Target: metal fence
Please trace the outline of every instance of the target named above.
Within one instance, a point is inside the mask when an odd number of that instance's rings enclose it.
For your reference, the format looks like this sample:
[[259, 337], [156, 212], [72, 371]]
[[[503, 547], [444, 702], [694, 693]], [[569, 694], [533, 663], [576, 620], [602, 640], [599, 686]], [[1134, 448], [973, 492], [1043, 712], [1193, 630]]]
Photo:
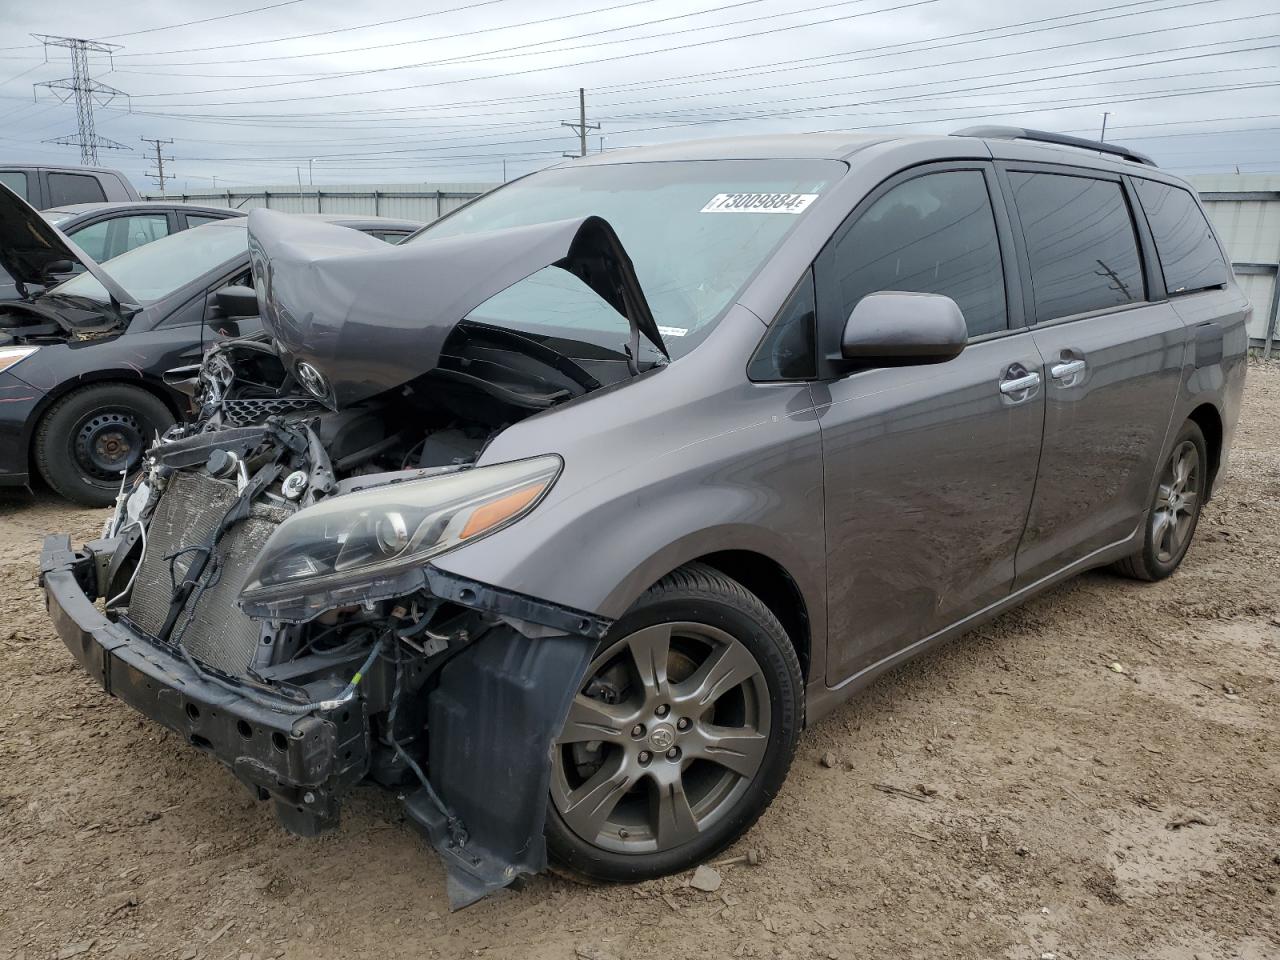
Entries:
[[[445, 183], [441, 184], [405, 184], [293, 187], [242, 186], [196, 192], [166, 192], [164, 199], [244, 210], [262, 207], [295, 213], [324, 213], [383, 216], [429, 222], [453, 210], [498, 185], [491, 183]], [[146, 199], [161, 199], [158, 191], [142, 194]]]
[[1280, 174], [1263, 175], [1203, 175], [1188, 178], [1198, 191], [1209, 215], [1226, 246], [1238, 281], [1255, 308], [1249, 328], [1251, 341], [1262, 349], [1266, 357], [1280, 347], [1276, 340], [1280, 332]]

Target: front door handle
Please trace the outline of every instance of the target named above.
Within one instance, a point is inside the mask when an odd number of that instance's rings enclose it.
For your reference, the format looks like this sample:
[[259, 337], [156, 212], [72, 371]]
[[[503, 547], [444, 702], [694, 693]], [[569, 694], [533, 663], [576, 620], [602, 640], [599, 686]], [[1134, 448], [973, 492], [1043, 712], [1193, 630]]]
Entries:
[[1050, 371], [1051, 375], [1054, 379], [1063, 380], [1077, 375], [1085, 371], [1086, 365], [1086, 361], [1082, 359], [1074, 359], [1057, 363], [1051, 366]]
[[1025, 392], [1039, 385], [1041, 381], [1040, 373], [1032, 371], [1025, 374], [1000, 381], [999, 388], [1002, 394], [1011, 396]]

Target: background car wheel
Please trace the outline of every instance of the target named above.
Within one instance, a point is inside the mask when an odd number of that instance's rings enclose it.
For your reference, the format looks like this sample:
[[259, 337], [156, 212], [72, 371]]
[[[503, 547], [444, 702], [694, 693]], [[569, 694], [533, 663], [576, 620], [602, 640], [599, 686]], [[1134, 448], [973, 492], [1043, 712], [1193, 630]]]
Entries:
[[636, 881], [685, 870], [724, 848], [748, 829], [767, 807], [785, 779], [803, 722], [803, 681], [794, 647], [773, 613], [743, 587], [708, 566], [693, 563], [670, 574], [644, 594], [602, 641], [554, 750], [546, 834], [549, 852], [558, 865], [586, 878], [601, 881]]
[[38, 469], [45, 480], [57, 493], [75, 502], [89, 506], [105, 506], [113, 503], [120, 486], [120, 470], [125, 469], [132, 473], [139, 465], [156, 432], [162, 432], [174, 422], [173, 414], [162, 401], [143, 389], [124, 384], [101, 384], [80, 388], [57, 401], [40, 421], [35, 438], [35, 454]]
[[1193, 421], [1187, 421], [1181, 428], [1161, 473], [1149, 512], [1143, 546], [1140, 550], [1116, 564], [1117, 570], [1126, 576], [1154, 582], [1167, 577], [1177, 569], [1192, 541], [1208, 486], [1208, 463], [1207, 448], [1201, 429]]

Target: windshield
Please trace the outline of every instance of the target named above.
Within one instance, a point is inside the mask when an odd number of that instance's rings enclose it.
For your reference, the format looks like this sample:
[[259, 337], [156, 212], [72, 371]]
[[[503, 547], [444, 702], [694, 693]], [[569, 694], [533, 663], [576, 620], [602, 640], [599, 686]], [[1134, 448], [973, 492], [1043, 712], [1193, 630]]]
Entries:
[[[136, 248], [106, 261], [102, 268], [127, 292], [143, 304], [160, 300], [189, 282], [240, 256], [247, 254], [246, 219], [238, 218], [187, 230]], [[104, 287], [90, 273], [83, 273], [53, 288], [48, 295], [77, 296], [108, 304], [110, 298]]]
[[[488, 194], [421, 232], [417, 237], [437, 238], [593, 215], [606, 219], [618, 234], [635, 267], [643, 291], [673, 358], [685, 354], [734, 301], [745, 283], [791, 231], [811, 202], [846, 170], [844, 163], [826, 160], [747, 160], [739, 161], [678, 161], [574, 167], [543, 171]], [[549, 267], [503, 291], [472, 312], [471, 319], [551, 336], [574, 338], [575, 332], [593, 341], [625, 337], [626, 321], [569, 273]]]

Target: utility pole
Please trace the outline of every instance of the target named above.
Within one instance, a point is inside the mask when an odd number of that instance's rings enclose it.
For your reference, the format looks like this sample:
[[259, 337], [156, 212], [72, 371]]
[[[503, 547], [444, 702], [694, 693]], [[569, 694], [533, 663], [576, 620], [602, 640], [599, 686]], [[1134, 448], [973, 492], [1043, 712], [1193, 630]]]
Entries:
[[140, 137], [141, 142], [153, 144], [155, 152], [154, 156], [155, 170], [146, 172], [146, 176], [156, 181], [159, 187], [162, 198], [165, 194], [165, 181], [175, 179], [172, 173], [166, 175], [164, 165], [166, 161], [172, 162], [173, 158], [164, 156], [162, 150], [163, 145], [172, 145], [172, 139], [164, 139]]
[[128, 97], [122, 91], [92, 79], [89, 73], [88, 56], [90, 52], [111, 54], [121, 46], [78, 38], [38, 34], [32, 36], [44, 44], [46, 60], [49, 46], [64, 47], [69, 50], [72, 63], [72, 77], [33, 84], [36, 88], [45, 87], [64, 103], [74, 98], [77, 112], [78, 132], [76, 136], [65, 136], [44, 141], [61, 145], [79, 146], [82, 165], [98, 165], [98, 149], [128, 149], [125, 145], [97, 135], [94, 120], [94, 106], [105, 106], [118, 97]]
[[1100, 136], [1100, 141], [1105, 142], [1105, 138], [1107, 122], [1110, 112], [1106, 110], [1103, 114], [1102, 124]]
[[[579, 115], [577, 123], [569, 122], [562, 122], [562, 126], [568, 127], [578, 133], [580, 144], [580, 151], [576, 156], [585, 157], [587, 153], [587, 142], [588, 130], [600, 130], [600, 123], [589, 124], [586, 119], [585, 96], [585, 88], [579, 88]], [[571, 157], [576, 155], [566, 152], [565, 156]]]

